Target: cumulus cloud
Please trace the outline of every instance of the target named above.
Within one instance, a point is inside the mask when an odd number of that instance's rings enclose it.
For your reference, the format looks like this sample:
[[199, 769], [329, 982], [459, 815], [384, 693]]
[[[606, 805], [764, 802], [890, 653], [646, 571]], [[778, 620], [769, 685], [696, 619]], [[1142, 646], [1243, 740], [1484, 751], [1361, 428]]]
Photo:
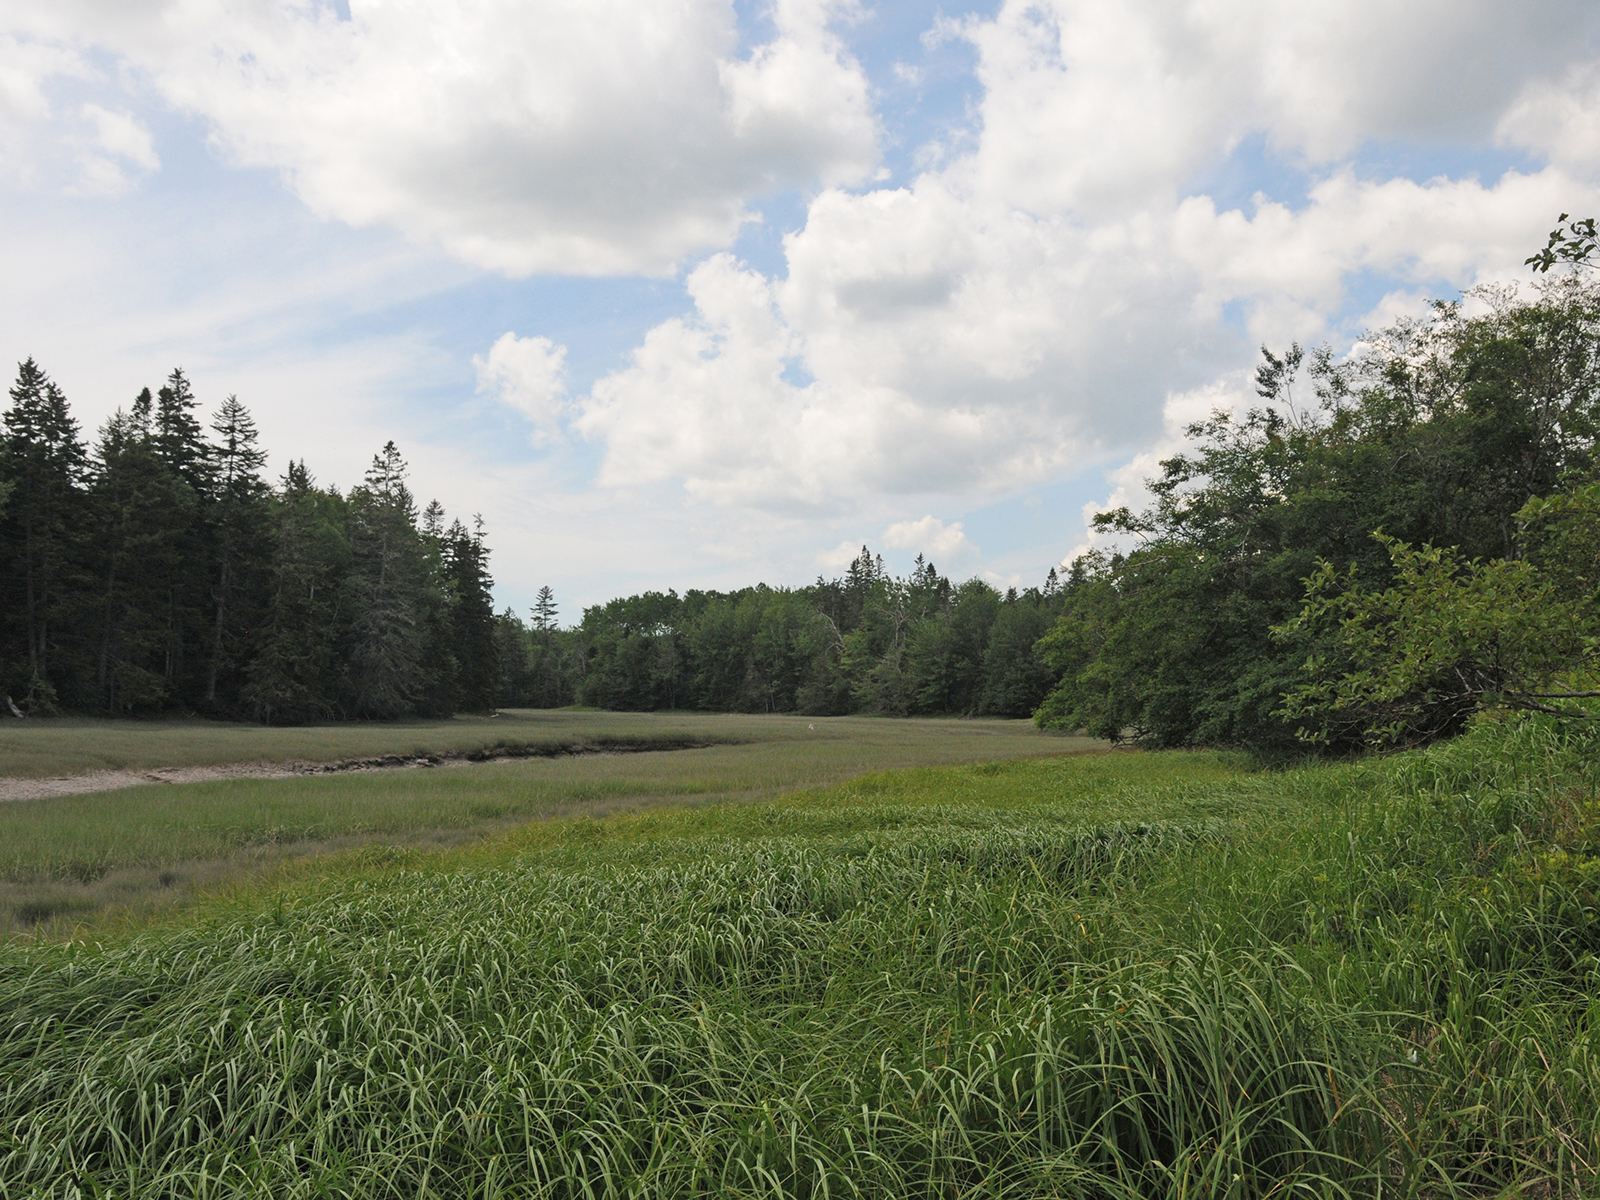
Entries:
[[498, 400], [522, 414], [534, 425], [536, 443], [552, 441], [560, 431], [566, 394], [565, 373], [566, 347], [540, 336], [518, 337], [514, 332], [505, 332], [492, 346], [487, 356], [475, 356], [473, 360], [480, 391], [494, 395]]
[[967, 538], [959, 521], [947, 524], [930, 514], [917, 520], [906, 520], [892, 524], [884, 532], [884, 544], [892, 549], [913, 550], [930, 558], [958, 558], [977, 549]]
[[[786, 274], [769, 278], [722, 258], [689, 276], [695, 314], [652, 329], [630, 367], [599, 382], [585, 406], [584, 430], [607, 445], [603, 483], [681, 478], [691, 494], [737, 503], [839, 510], [867, 495], [994, 495], [1168, 440], [1174, 399], [1228, 383], [1257, 343], [1337, 337], [1355, 278], [1391, 277], [1397, 295], [1470, 284], [1520, 262], [1559, 210], [1600, 198], [1595, 178], [1565, 164], [1488, 179], [1375, 177], [1347, 157], [1376, 140], [1489, 142], [1511, 105], [1536, 106], [1527, 81], [1560, 74], [1584, 121], [1588, 75], [1561, 75], [1584, 49], [1571, 31], [1597, 26], [1590, 6], [1557, 0], [1511, 9], [1494, 2], [1293, 6], [1250, 0], [1198, 7], [1165, 0], [1011, 0], [993, 17], [943, 23], [938, 36], [964, 38], [978, 53], [978, 136], [900, 188], [826, 189], [810, 202], [804, 228], [785, 238]], [[1253, 136], [1311, 176], [1304, 200], [1259, 196], [1247, 207], [1221, 205], [1190, 182]], [[811, 381], [800, 386], [784, 365], [798, 359]], [[1560, 123], [1535, 115], [1526, 120], [1551, 131]]]
[[1558, 80], [1532, 79], [1499, 122], [1495, 133], [1502, 144], [1522, 146], [1535, 150], [1553, 162], [1580, 169], [1600, 167], [1600, 61], [1574, 65]]
[[[586, 398], [576, 427], [606, 445], [599, 482], [614, 487], [681, 477], [692, 496], [793, 512], [838, 513], [856, 508], [865, 480], [880, 493], [901, 494], [993, 487], [1006, 480], [1037, 475], [1061, 450], [1055, 445], [1030, 445], [1019, 434], [1026, 418], [993, 395], [964, 404], [957, 392], [963, 379], [935, 381], [933, 371], [950, 362], [968, 379], [975, 377], [972, 365], [948, 353], [931, 366], [912, 361], [894, 337], [920, 309], [932, 324], [943, 298], [922, 296], [942, 285], [917, 274], [916, 263], [898, 278], [869, 277], [871, 292], [854, 298], [859, 311], [843, 315], [869, 325], [875, 312], [891, 325], [883, 350], [895, 368], [878, 374], [833, 368], [822, 345], [807, 345], [778, 303], [781, 287], [723, 253], [696, 267], [686, 281], [696, 312], [652, 328], [626, 368], [597, 381]], [[804, 348], [806, 366], [828, 378], [794, 383], [787, 369]], [[943, 326], [936, 325], [916, 338], [931, 353]], [[918, 382], [934, 387], [932, 400], [917, 393]], [[1003, 377], [1013, 365], [996, 361], [993, 370]], [[977, 378], [993, 378], [979, 366]]]
[[860, 179], [875, 163], [877, 133], [864, 75], [830, 28], [836, 6], [823, 0], [783, 0], [773, 9], [776, 37], [740, 58], [732, 7], [714, 0], [352, 0], [348, 21], [323, 4], [165, 0], [134, 6], [65, 0], [50, 6], [15, 6], [10, 19], [43, 39], [99, 47], [146, 73], [167, 101], [210, 122], [215, 140], [238, 164], [276, 168], [313, 211], [353, 224], [390, 226], [472, 264], [509, 273], [666, 272], [685, 254], [725, 244], [749, 216], [748, 199], [771, 189]]

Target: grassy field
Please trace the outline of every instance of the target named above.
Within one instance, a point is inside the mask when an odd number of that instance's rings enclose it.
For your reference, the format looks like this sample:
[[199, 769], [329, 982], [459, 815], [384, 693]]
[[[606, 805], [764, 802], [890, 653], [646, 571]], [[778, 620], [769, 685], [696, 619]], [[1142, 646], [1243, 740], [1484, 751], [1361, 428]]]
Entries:
[[[106, 909], [167, 907], [199, 888], [230, 883], [293, 859], [359, 845], [434, 846], [461, 842], [532, 819], [599, 814], [655, 805], [760, 799], [798, 787], [833, 783], [885, 768], [1055, 755], [1099, 747], [1099, 742], [1040, 733], [1029, 722], [517, 712], [497, 721], [448, 721], [402, 727], [361, 726], [350, 729], [259, 730], [212, 723], [154, 724], [112, 722], [0, 726], [11, 738], [0, 774], [17, 774], [30, 767], [138, 762], [153, 766], [221, 763], [229, 753], [315, 759], [487, 749], [496, 745], [590, 747], [720, 743], [687, 750], [542, 758], [410, 770], [282, 779], [233, 779], [0, 803], [0, 934], [28, 929], [42, 920], [69, 924]], [[150, 747], [130, 748], [142, 728], [154, 739]]]
[[897, 721], [869, 718], [819, 718], [681, 713], [606, 713], [576, 710], [502, 710], [494, 717], [464, 716], [441, 720], [330, 724], [321, 726], [275, 727], [186, 719], [136, 721], [75, 719], [0, 722], [0, 777], [39, 778], [97, 771], [298, 760], [317, 763], [395, 755], [464, 754], [501, 747], [556, 749], [573, 746], [672, 747], [694, 740], [725, 743], [802, 741], [841, 742], [907, 748], [910, 763], [934, 740], [950, 740], [960, 747], [956, 757], [992, 746], [997, 756], [1008, 756], [1015, 742], [1045, 738], [1026, 721]]
[[1600, 805], [1600, 738], [1532, 722], [1482, 727], [1454, 744], [1386, 760], [1271, 773], [1215, 753], [1098, 755], [896, 770], [768, 799], [525, 823], [456, 848], [362, 846], [308, 860], [295, 873], [118, 937], [0, 946], [0, 1196], [229, 1196], [1264, 1197], [1592, 1196], [1600, 1192]]

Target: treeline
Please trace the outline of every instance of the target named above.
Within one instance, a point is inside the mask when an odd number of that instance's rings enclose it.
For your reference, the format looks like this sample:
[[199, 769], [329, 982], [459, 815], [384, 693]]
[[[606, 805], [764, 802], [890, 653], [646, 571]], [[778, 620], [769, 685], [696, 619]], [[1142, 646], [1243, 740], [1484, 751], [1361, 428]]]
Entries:
[[[1040, 648], [1062, 677], [1040, 710], [1039, 722], [1164, 746], [1229, 744], [1276, 752], [1297, 747], [1309, 736], [1334, 746], [1355, 744], [1377, 731], [1392, 740], [1422, 740], [1455, 732], [1474, 711], [1513, 699], [1524, 707], [1594, 690], [1583, 645], [1600, 645], [1594, 606], [1600, 551], [1588, 513], [1600, 471], [1600, 288], [1576, 274], [1544, 283], [1532, 297], [1485, 289], [1473, 297], [1486, 311], [1468, 317], [1460, 304], [1438, 304], [1429, 317], [1389, 328], [1344, 362], [1323, 351], [1266, 356], [1255, 378], [1263, 404], [1238, 421], [1220, 413], [1188, 430], [1195, 448], [1164, 462], [1148, 508], [1101, 513], [1095, 525], [1122, 536], [1129, 551], [1080, 558], [1066, 581], [1062, 617]], [[1554, 662], [1553, 642], [1528, 630], [1554, 628], [1538, 610], [1559, 603], [1576, 613], [1559, 625], [1573, 652]], [[1566, 560], [1585, 560], [1547, 583], [1528, 573], [1557, 534]], [[1550, 513], [1567, 514], [1553, 534]]]
[[792, 589], [762, 585], [733, 592], [650, 592], [587, 608], [578, 627], [544, 643], [568, 647], [562, 660], [583, 675], [570, 678], [562, 694], [601, 708], [638, 710], [675, 708], [830, 715], [854, 713], [1030, 716], [1058, 677], [1034, 649], [1060, 613], [1061, 597], [1053, 570], [1042, 588], [1001, 592], [978, 579], [956, 585], [920, 556], [909, 577], [895, 577], [865, 548], [842, 577]]
[[261, 476], [265, 460], [251, 416], [235, 396], [223, 401], [206, 435], [188, 379], [176, 370], [154, 395], [146, 388], [86, 445], [61, 389], [30, 359], [20, 366], [0, 432], [0, 686], [14, 712], [128, 714], [186, 711], [273, 722], [443, 714], [492, 708], [504, 688], [502, 632], [493, 611], [484, 531], [447, 520], [437, 501], [419, 513], [393, 442], [376, 455], [362, 483], [345, 493], [316, 484], [301, 461], [273, 486]]

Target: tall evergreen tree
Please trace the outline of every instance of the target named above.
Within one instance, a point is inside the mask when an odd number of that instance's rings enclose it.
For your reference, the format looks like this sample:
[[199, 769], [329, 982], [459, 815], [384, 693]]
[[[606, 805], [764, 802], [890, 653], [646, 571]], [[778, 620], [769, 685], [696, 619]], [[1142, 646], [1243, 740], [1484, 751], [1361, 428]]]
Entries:
[[548, 585], [543, 585], [537, 594], [535, 603], [531, 611], [534, 631], [543, 634], [551, 633], [556, 627], [558, 609], [552, 590]]
[[175, 368], [156, 395], [152, 424], [153, 447], [157, 457], [199, 494], [204, 495], [209, 491], [213, 478], [213, 464], [200, 421], [195, 415], [198, 404], [190, 383], [181, 368]]
[[444, 540], [444, 569], [448, 597], [449, 644], [456, 664], [455, 697], [457, 707], [473, 712], [493, 710], [502, 682], [496, 639], [491, 577], [487, 568], [488, 550], [484, 540], [482, 520], [479, 516], [470, 535], [459, 520], [453, 523]]
[[213, 613], [205, 702], [212, 709], [219, 705], [218, 680], [239, 670], [246, 650], [242, 640], [252, 602], [254, 576], [264, 566], [267, 487], [259, 475], [266, 456], [257, 446], [258, 435], [253, 419], [235, 394], [225, 399], [212, 426], [219, 438], [211, 453], [214, 470], [211, 520], [214, 555]]
[[536, 706], [533, 661], [530, 651], [529, 632], [511, 606], [507, 607], [495, 620], [495, 640], [501, 683], [497, 706], [511, 708]]
[[215, 465], [195, 411], [198, 403], [182, 368], [174, 369], [152, 400], [142, 393], [135, 406], [135, 418], [148, 424], [148, 449], [190, 499], [174, 511], [188, 514], [185, 525], [168, 531], [181, 550], [167, 562], [166, 573], [160, 585], [162, 594], [163, 647], [161, 669], [169, 695], [177, 703], [199, 704], [205, 696], [210, 643], [211, 541], [205, 518], [213, 496]]
[[72, 547], [81, 512], [81, 492], [86, 456], [65, 396], [30, 357], [19, 365], [17, 381], [10, 390], [11, 406], [4, 418], [4, 433], [0, 443], [0, 478], [9, 496], [0, 524], [7, 581], [5, 603], [21, 636], [20, 663], [7, 667], [31, 709], [51, 709], [57, 692], [51, 676], [52, 658], [60, 633]]
[[421, 534], [437, 543], [442, 543], [446, 534], [445, 518], [447, 513], [437, 499], [432, 499], [422, 513], [420, 523]]
[[[540, 588], [531, 611], [532, 625], [531, 703], [536, 707], [557, 707], [573, 701], [586, 656], [580, 645], [570, 658], [567, 652], [573, 650], [558, 629], [558, 606], [551, 588], [545, 585]], [[578, 675], [574, 677], [570, 668], [577, 665]]]
[[406, 465], [392, 440], [374, 459], [362, 485], [351, 494], [350, 531], [355, 615], [350, 656], [349, 682], [351, 713], [359, 717], [394, 717], [410, 711], [424, 696], [426, 677], [424, 668], [427, 573], [426, 551], [416, 525], [416, 506], [405, 481]]

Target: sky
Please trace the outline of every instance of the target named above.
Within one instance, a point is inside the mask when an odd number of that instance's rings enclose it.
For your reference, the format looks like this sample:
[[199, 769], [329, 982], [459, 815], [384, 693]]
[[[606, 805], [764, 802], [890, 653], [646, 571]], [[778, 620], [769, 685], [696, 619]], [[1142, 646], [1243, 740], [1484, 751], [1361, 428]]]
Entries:
[[524, 611], [548, 584], [569, 622], [587, 605], [646, 589], [798, 584], [838, 573], [864, 543], [902, 572], [920, 552], [951, 576], [1027, 587], [1089, 544], [1088, 515], [1130, 501], [1195, 419], [1248, 406], [1259, 348], [1326, 342], [1341, 355], [1364, 333], [1479, 285], [1520, 282], [1559, 213], [1600, 214], [1600, 7], [1591, 0], [1119, 0], [902, 0], [0, 0], [0, 361], [32, 357], [63, 386], [86, 433], [180, 366], [208, 411], [231, 392], [255, 414], [275, 474], [302, 457], [319, 482], [349, 488], [390, 438], [408, 459], [417, 496], [486, 523], [499, 603]]

